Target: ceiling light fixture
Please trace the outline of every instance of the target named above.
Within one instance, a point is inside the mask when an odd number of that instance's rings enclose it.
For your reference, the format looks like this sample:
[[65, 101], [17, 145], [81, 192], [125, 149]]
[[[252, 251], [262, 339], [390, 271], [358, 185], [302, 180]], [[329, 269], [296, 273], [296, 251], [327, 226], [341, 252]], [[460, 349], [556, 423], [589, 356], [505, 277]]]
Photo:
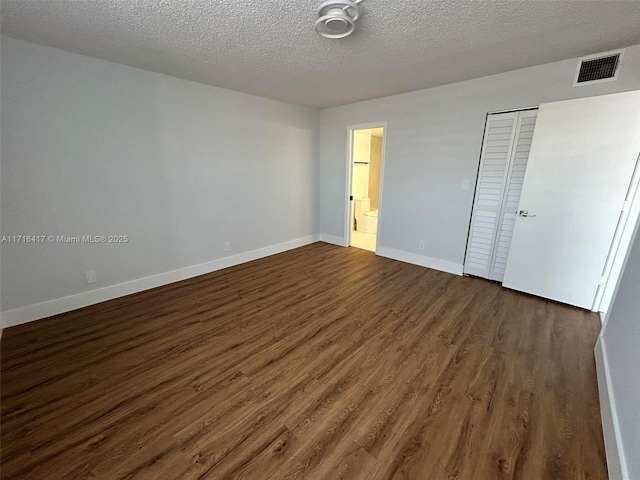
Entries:
[[358, 18], [360, 14], [358, 3], [363, 0], [326, 0], [319, 6], [318, 11], [319, 18], [315, 21], [315, 30], [322, 36], [326, 38], [342, 38], [351, 34], [355, 28], [355, 22]]

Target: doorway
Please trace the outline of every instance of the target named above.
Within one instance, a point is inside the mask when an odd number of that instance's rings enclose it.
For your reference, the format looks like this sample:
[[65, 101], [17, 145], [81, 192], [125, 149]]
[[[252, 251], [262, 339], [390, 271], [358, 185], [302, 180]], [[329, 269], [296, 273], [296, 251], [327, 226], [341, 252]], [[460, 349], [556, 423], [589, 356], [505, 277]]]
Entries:
[[348, 245], [373, 252], [377, 250], [377, 241], [379, 228], [381, 187], [385, 126], [380, 125], [349, 128], [350, 143], [349, 161], [350, 173], [350, 189], [348, 215]]

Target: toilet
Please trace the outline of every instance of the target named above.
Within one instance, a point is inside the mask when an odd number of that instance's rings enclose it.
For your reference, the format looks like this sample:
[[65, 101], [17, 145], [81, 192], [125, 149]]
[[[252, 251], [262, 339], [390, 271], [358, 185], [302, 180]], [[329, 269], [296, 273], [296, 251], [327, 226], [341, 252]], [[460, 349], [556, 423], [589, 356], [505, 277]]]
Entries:
[[370, 210], [370, 198], [361, 198], [355, 200], [355, 204], [354, 213], [356, 221], [356, 230], [360, 232], [377, 234], [378, 213], [378, 209]]

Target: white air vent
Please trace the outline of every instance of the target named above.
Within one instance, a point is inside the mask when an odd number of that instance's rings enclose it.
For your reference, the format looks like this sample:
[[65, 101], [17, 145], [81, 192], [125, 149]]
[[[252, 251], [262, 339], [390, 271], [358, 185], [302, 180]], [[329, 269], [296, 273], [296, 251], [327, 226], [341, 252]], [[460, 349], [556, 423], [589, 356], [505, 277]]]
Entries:
[[620, 66], [624, 50], [616, 50], [592, 55], [580, 58], [578, 64], [574, 80], [573, 86], [589, 85], [617, 80]]

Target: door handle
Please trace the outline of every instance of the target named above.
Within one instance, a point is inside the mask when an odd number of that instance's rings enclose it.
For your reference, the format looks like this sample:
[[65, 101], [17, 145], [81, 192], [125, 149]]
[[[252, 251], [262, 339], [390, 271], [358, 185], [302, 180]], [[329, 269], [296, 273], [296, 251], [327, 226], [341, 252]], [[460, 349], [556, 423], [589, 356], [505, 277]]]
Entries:
[[534, 217], [537, 215], [533, 214], [529, 214], [528, 211], [524, 210], [520, 210], [519, 212], [519, 216], [524, 217]]

